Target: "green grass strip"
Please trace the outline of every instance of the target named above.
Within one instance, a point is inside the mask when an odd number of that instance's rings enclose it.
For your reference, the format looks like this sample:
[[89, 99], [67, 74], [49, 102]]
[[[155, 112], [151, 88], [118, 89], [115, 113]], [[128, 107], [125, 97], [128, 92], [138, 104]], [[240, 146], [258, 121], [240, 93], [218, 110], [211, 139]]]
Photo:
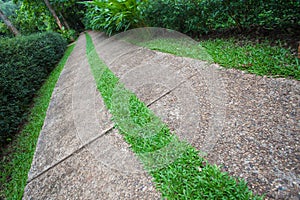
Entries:
[[87, 45], [87, 57], [99, 90], [107, 107], [113, 115], [113, 119], [119, 131], [124, 137], [127, 143], [129, 143], [133, 152], [140, 158], [145, 168], [152, 176], [156, 185], [157, 189], [161, 192], [163, 197], [169, 199], [262, 199], [262, 197], [256, 196], [249, 190], [246, 183], [242, 179], [237, 180], [226, 173], [220, 171], [220, 168], [215, 165], [208, 164], [203, 158], [199, 157], [199, 152], [189, 144], [183, 141], [180, 141], [176, 135], [171, 133], [170, 129], [142, 102], [137, 98], [135, 94], [126, 89], [124, 86], [99, 57], [94, 47], [92, 38], [86, 33]]
[[227, 68], [234, 68], [247, 71], [251, 73], [264, 76], [263, 75], [275, 77], [286, 77], [295, 79], [300, 81], [300, 60], [291, 54], [290, 50], [280, 47], [280, 45], [274, 46], [270, 46], [270, 44], [266, 42], [261, 44], [254, 44], [253, 42], [245, 40], [227, 39], [217, 39], [213, 40], [209, 40], [200, 42], [201, 45], [206, 48], [207, 52], [211, 55], [214, 61]]
[[5, 153], [7, 154], [0, 162], [1, 171], [0, 180], [0, 198], [16, 200], [22, 199], [28, 176], [36, 146], [40, 131], [41, 131], [51, 97], [53, 91], [60, 74], [66, 63], [68, 58], [72, 52], [76, 44], [70, 46], [56, 68], [53, 70], [43, 85], [38, 92], [36, 97], [34, 100], [34, 105], [32, 109], [31, 108], [31, 113], [28, 119], [28, 123], [26, 124], [21, 132], [10, 147], [10, 149], [7, 149]]
[[300, 80], [300, 60], [292, 55], [289, 49], [285, 49], [279, 45], [275, 46], [271, 46], [267, 41], [261, 44], [255, 44], [252, 42], [247, 40], [227, 39], [219, 39], [202, 41], [200, 44], [192, 41], [186, 38], [182, 39], [176, 39], [163, 38], [159, 39], [149, 40], [145, 42], [137, 42], [133, 41], [134, 45], [142, 46], [150, 49], [172, 54], [179, 56], [188, 57], [201, 60], [218, 63], [219, 64], [226, 68], [234, 68], [246, 71], [253, 74], [270, 76], [275, 77], [285, 77]]
[[161, 52], [168, 53], [183, 57], [187, 57], [210, 62], [213, 62], [213, 58], [209, 55], [205, 48], [204, 48], [195, 41], [191, 39], [187, 38], [160, 38], [162, 39], [158, 39], [150, 40], [145, 42], [133, 43], [136, 45], [148, 48], [152, 50], [156, 50]]

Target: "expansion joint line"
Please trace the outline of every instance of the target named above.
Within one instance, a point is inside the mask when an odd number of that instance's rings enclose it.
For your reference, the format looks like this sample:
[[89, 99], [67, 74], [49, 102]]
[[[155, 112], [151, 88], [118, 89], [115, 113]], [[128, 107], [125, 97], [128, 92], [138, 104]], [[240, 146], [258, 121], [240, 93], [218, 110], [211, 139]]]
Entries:
[[194, 74], [192, 75], [185, 80], [180, 83], [168, 91], [163, 94], [159, 97], [151, 102], [147, 104], [147, 107], [149, 107], [160, 100], [164, 97], [168, 95], [177, 89], [188, 81], [192, 78], [196, 76], [198, 74]]
[[104, 136], [108, 135], [109, 131], [110, 132], [114, 129], [114, 125], [111, 126], [111, 127], [106, 130], [100, 135], [92, 139], [78, 148], [78, 149], [74, 151], [60, 160], [44, 170], [29, 180], [27, 182], [28, 185], [30, 183], [44, 174], [54, 168], [62, 163], [72, 157], [80, 152], [88, 146], [90, 145], [96, 141]]

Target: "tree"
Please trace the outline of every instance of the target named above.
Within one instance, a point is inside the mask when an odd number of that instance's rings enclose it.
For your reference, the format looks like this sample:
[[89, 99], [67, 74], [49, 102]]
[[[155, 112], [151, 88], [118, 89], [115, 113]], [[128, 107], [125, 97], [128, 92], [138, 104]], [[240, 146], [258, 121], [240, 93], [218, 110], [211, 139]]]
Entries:
[[20, 35], [20, 33], [14, 26], [11, 22], [2, 11], [0, 8], [0, 17], [4, 22], [10, 31], [16, 36]]
[[[45, 3], [48, 8], [56, 21], [56, 22], [58, 26], [63, 33], [64, 29], [64, 28], [54, 9], [53, 8], [50, 3], [49, 0], [44, 0]], [[70, 30], [69, 26], [67, 22], [63, 16], [62, 15], [61, 13], [61, 17], [62, 16], [66, 27], [67, 27], [68, 30]], [[74, 36], [70, 36], [70, 40], [73, 42], [76, 40], [72, 37]]]
[[[61, 31], [65, 30], [64, 29], [62, 24], [55, 10], [50, 3], [49, 0], [44, 0], [44, 2], [52, 15], [56, 22], [56, 23]], [[36, 0], [35, 1], [25, 0], [21, 2], [23, 3], [23, 5], [37, 5], [41, 2]], [[20, 1], [21, 0], [15, 0], [14, 2], [16, 3]]]
[[82, 31], [84, 28], [83, 22], [82, 21], [86, 12], [85, 11], [85, 6], [80, 2], [85, 2], [82, 0], [49, 0], [51, 5], [54, 9], [61, 20], [61, 21], [67, 30], [75, 29], [76, 30]]
[[56, 21], [57, 24], [60, 29], [61, 30], [63, 31], [64, 30], [62, 24], [55, 11], [52, 7], [49, 1], [50, 0], [44, 0], [45, 3], [51, 13]]

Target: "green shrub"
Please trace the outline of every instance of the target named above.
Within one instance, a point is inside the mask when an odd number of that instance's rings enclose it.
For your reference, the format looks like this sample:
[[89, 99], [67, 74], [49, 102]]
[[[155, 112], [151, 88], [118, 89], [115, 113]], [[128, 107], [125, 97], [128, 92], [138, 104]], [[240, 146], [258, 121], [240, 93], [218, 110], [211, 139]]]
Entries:
[[292, 27], [300, 25], [300, 1], [294, 0], [158, 0], [154, 1], [150, 1], [142, 7], [143, 13], [146, 23], [150, 26], [168, 28], [176, 30], [180, 32], [188, 34], [192, 36], [196, 34], [201, 34], [220, 29], [237, 28], [241, 30], [250, 29], [259, 26], [266, 29], [285, 28]]
[[59, 34], [47, 32], [48, 33], [37, 34], [9, 39], [0, 39], [0, 144], [4, 144], [11, 140], [14, 134], [19, 131], [20, 126], [26, 117], [26, 112], [31, 103], [33, 97], [35, 93], [39, 88], [45, 79], [58, 62], [63, 55], [66, 48], [66, 42]]
[[143, 0], [94, 0], [86, 2], [87, 10], [85, 17], [85, 26], [89, 29], [100, 30], [110, 34], [127, 30], [128, 29], [146, 26], [159, 27], [173, 29], [191, 36], [195, 36], [217, 30], [222, 29], [236, 28], [241, 31], [246, 30], [250, 30], [254, 27], [261, 27], [265, 29], [288, 29], [289, 27], [296, 28], [300, 26], [300, 0], [157, 0], [153, 1]]
[[157, 27], [161, 27], [175, 30], [179, 31], [183, 33], [189, 33], [193, 31], [199, 31], [199, 29], [205, 28], [203, 25], [204, 18], [201, 18], [202, 12], [208, 13], [202, 8], [200, 9], [201, 1], [185, 0], [177, 0], [179, 1], [171, 0], [158, 0], [156, 1], [148, 1], [148, 3], [144, 5], [143, 10], [143, 14], [145, 18], [146, 23], [150, 26]]
[[94, 30], [100, 30], [105, 32], [109, 35], [123, 31], [127, 30], [127, 29], [140, 27], [143, 23], [142, 16], [141, 17], [140, 5], [144, 2], [141, 0], [108, 0], [110, 1], [104, 0], [94, 0], [86, 3], [87, 8], [88, 12], [86, 13], [85, 20], [84, 19], [86, 28], [90, 28]]
[[233, 0], [220, 0], [218, 6], [219, 13], [217, 17], [220, 18], [228, 18], [232, 19], [232, 25], [237, 27], [241, 29], [248, 29], [254, 26], [261, 26], [267, 29], [282, 28], [286, 28], [290, 26], [295, 26], [300, 25], [300, 12], [299, 14], [300, 6], [300, 1], [296, 0]]

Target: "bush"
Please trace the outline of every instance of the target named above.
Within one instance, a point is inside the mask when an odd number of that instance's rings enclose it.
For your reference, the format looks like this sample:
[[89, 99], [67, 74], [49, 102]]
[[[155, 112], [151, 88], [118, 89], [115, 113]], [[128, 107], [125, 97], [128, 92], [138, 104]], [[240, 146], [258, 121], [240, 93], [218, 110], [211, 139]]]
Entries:
[[241, 30], [250, 29], [255, 26], [259, 26], [267, 29], [284, 28], [300, 26], [300, 1], [296, 0], [215, 0], [157, 0], [155, 1], [150, 1], [142, 8], [146, 22], [150, 26], [160, 27], [173, 29], [190, 35], [201, 34], [220, 29], [237, 28]]
[[84, 19], [86, 28], [103, 31], [109, 34], [120, 32], [128, 29], [146, 26], [159, 27], [172, 29], [189, 35], [193, 37], [221, 29], [228, 29], [235, 28], [241, 31], [246, 30], [251, 30], [255, 27], [266, 29], [284, 29], [289, 31], [289, 28], [296, 28], [300, 26], [300, 0], [157, 0], [153, 1], [147, 0], [93, 0], [84, 3], [87, 7], [87, 11]]
[[94, 30], [100, 30], [105, 32], [109, 35], [123, 31], [125, 31], [128, 29], [140, 27], [143, 23], [140, 9], [140, 5], [144, 2], [141, 0], [109, 0], [111, 1], [103, 0], [94, 0], [85, 3], [88, 11], [85, 16], [85, 24], [86, 28], [90, 28]]
[[300, 25], [300, 12], [299, 14], [300, 6], [300, 1], [296, 0], [238, 0], [233, 1], [231, 0], [224, 0], [220, 1], [219, 10], [224, 12], [223, 14], [219, 13], [219, 17], [223, 16], [224, 17], [232, 19], [233, 23], [232, 25], [242, 29], [246, 29], [250, 28], [254, 26], [261, 26], [267, 29], [282, 28], [286, 28], [290, 26]]
[[161, 27], [175, 30], [179, 31], [183, 33], [188, 33], [198, 30], [201, 26], [203, 29], [203, 22], [204, 18], [201, 18], [202, 12], [207, 12], [200, 8], [201, 1], [185, 0], [177, 0], [179, 1], [171, 0], [158, 0], [156, 1], [149, 1], [143, 8], [143, 14], [145, 17], [145, 22], [150, 26], [157, 27]]
[[66, 48], [67, 43], [59, 34], [48, 32], [46, 33], [37, 34], [9, 39], [0, 39], [0, 108], [0, 144], [4, 144], [11, 140], [14, 134], [18, 132], [22, 123], [26, 117], [26, 113], [31, 103], [35, 93], [39, 88], [48, 75], [58, 62], [63, 55]]

